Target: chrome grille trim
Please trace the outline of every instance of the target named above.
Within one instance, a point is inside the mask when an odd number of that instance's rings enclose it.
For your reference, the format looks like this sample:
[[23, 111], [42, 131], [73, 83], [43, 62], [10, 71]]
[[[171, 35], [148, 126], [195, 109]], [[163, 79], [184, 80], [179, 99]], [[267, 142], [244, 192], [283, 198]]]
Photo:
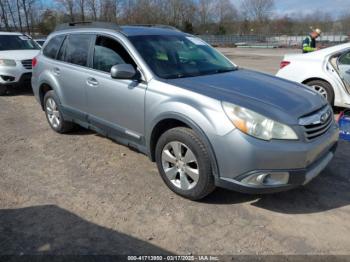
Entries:
[[303, 127], [306, 140], [312, 140], [317, 138], [321, 136], [327, 132], [332, 125], [334, 119], [333, 112], [330, 106], [327, 106], [314, 114], [300, 119], [299, 124]]
[[28, 60], [22, 60], [21, 62], [24, 68], [28, 69], [32, 69], [32, 60], [30, 59], [26, 59]]

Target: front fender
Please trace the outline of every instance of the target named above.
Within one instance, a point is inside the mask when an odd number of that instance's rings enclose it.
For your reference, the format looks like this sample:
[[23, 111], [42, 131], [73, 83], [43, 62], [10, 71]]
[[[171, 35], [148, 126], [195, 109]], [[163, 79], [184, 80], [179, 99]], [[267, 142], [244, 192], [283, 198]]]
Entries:
[[[151, 152], [151, 143], [152, 133], [157, 124], [164, 120], [170, 120], [171, 119], [181, 121], [194, 130], [203, 140], [211, 156], [212, 162], [216, 167], [215, 146], [214, 140], [219, 136], [223, 136], [232, 131], [234, 127], [224, 112], [220, 101], [199, 94], [191, 91], [167, 84], [159, 83], [150, 83], [146, 93], [145, 106], [145, 137], [147, 149]], [[216, 177], [220, 171], [215, 170]]]

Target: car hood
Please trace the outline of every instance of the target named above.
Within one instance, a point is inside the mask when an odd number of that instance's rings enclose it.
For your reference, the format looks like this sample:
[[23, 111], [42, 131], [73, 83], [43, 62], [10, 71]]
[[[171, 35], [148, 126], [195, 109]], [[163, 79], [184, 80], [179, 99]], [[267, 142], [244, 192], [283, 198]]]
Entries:
[[34, 58], [40, 51], [41, 50], [12, 50], [10, 51], [0, 51], [0, 59], [4, 59], [21, 60], [25, 60]]
[[315, 111], [319, 109], [327, 104], [326, 100], [318, 94], [299, 84], [269, 75], [249, 70], [239, 69], [238, 70], [226, 73], [219, 74], [185, 78], [173, 79], [167, 80], [167, 83], [211, 97], [218, 100], [233, 103], [247, 108], [269, 117], [275, 120], [290, 124], [297, 124], [299, 118]]

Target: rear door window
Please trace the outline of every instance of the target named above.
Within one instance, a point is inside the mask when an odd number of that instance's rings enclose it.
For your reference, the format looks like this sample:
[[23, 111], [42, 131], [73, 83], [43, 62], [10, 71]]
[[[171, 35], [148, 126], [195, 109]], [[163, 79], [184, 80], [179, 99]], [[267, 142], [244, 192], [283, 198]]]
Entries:
[[94, 36], [93, 35], [85, 34], [71, 34], [73, 35], [69, 35], [67, 44], [65, 52], [65, 60], [66, 62], [82, 66], [88, 66], [89, 53], [91, 42]]
[[65, 36], [64, 35], [60, 35], [52, 38], [46, 46], [43, 51], [43, 54], [48, 57], [54, 59], [56, 59], [56, 57], [58, 50], [59, 50], [63, 40]]

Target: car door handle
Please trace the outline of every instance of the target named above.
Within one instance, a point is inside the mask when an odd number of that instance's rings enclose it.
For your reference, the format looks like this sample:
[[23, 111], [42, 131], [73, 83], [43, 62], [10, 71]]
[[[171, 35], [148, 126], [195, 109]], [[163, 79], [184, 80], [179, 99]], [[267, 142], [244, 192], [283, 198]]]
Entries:
[[349, 74], [350, 74], [350, 70], [347, 70], [346, 73]]
[[98, 86], [99, 83], [98, 82], [95, 78], [88, 78], [87, 81], [86, 81], [89, 86]]
[[58, 76], [60, 75], [60, 69], [56, 67], [54, 68], [53, 69], [53, 73]]

